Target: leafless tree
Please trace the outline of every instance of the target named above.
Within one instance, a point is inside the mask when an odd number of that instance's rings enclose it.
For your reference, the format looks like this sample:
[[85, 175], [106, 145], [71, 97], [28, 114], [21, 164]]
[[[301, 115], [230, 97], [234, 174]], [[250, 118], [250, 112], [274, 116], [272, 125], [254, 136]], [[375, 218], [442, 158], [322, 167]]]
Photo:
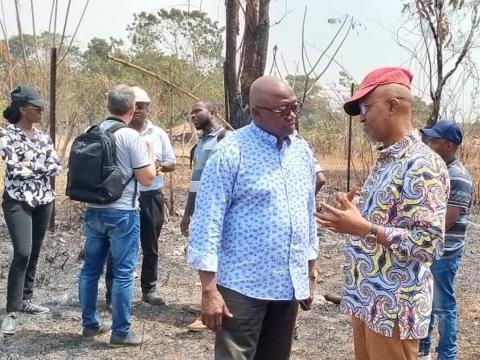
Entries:
[[[409, 20], [400, 28], [400, 32], [404, 31], [416, 35], [418, 39], [417, 43], [412, 45], [400, 40], [401, 46], [409, 52], [420, 67], [427, 82], [428, 93], [432, 101], [432, 111], [426, 126], [431, 126], [435, 124], [439, 116], [442, 105], [442, 97], [448, 80], [461, 68], [460, 64], [469, 62], [469, 54], [477, 39], [480, 21], [479, 7], [480, 0], [416, 0], [404, 2], [403, 12]], [[463, 71], [472, 71], [471, 66], [463, 67]]]

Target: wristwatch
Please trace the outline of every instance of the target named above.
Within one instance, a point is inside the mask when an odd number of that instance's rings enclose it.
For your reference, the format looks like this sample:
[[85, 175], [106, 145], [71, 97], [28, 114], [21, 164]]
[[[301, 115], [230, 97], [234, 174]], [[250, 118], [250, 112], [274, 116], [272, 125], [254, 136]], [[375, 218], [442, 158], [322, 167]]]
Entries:
[[365, 236], [365, 241], [370, 245], [374, 245], [377, 243], [378, 225], [372, 223], [371, 226], [369, 233]]

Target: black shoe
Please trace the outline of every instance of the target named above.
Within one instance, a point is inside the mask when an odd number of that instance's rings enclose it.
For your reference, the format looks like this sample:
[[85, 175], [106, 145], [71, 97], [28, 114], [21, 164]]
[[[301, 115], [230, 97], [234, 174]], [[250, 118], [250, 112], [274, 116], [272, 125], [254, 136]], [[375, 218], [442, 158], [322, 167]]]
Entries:
[[152, 338], [148, 335], [144, 334], [143, 336], [135, 334], [131, 329], [127, 335], [122, 337], [114, 334], [112, 333], [110, 340], [110, 346], [113, 347], [139, 346], [143, 344], [148, 343], [151, 339]]
[[147, 303], [151, 305], [157, 306], [161, 306], [165, 305], [165, 301], [158, 296], [155, 295], [155, 293], [147, 293], [142, 295], [142, 301]]
[[99, 335], [103, 334], [111, 330], [112, 322], [108, 321], [101, 324], [100, 327], [96, 328], [83, 328], [82, 335], [83, 338], [92, 339], [96, 336]]

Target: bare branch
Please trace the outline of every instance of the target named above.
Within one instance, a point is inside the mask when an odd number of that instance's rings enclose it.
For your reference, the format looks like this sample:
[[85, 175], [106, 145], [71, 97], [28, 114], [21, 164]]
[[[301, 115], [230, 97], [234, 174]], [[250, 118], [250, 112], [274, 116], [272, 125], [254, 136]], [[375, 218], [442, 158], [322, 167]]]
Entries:
[[31, 9], [32, 23], [32, 27], [34, 42], [34, 46], [36, 57], [39, 67], [40, 70], [43, 76], [43, 70], [41, 64], [39, 53], [38, 46], [36, 31], [35, 20], [35, 14], [34, 9], [33, 0], [30, 0]]
[[22, 57], [24, 65], [24, 70], [27, 78], [29, 78], [27, 59], [25, 45], [23, 37], [19, 7], [19, 0], [14, 0], [15, 4], [16, 16], [17, 25], [18, 33], [20, 39], [20, 43], [22, 48]]
[[[173, 89], [190, 98], [196, 101], [200, 100], [200, 98], [176, 84], [153, 72], [136, 65], [124, 60], [108, 55], [107, 54], [107, 59], [108, 59], [133, 69], [137, 70], [158, 80], [168, 85]], [[228, 129], [233, 130], [233, 129], [229, 123], [225, 121], [223, 117], [222, 118], [218, 113], [218, 117], [224, 124]]]
[[478, 27], [479, 23], [478, 8], [478, 3], [473, 9], [473, 14], [469, 34], [467, 39], [460, 54], [457, 59], [454, 66], [444, 77], [442, 83], [442, 87], [448, 79], [457, 69], [460, 63], [462, 62], [469, 50], [472, 42], [475, 31]]
[[[326, 65], [323, 70], [314, 80], [314, 84], [319, 80], [328, 69], [335, 58], [335, 57], [343, 45], [351, 31], [353, 22], [353, 18], [351, 18], [350, 26], [349, 26], [347, 31], [339, 44], [336, 49], [334, 53], [331, 57], [329, 61]], [[312, 86], [307, 93], [307, 94], [311, 92], [313, 88], [313, 84]]]
[[71, 4], [71, 0], [68, 0], [67, 8], [65, 16], [63, 30], [62, 29], [62, 34], [58, 51], [58, 54], [60, 54], [62, 49], [64, 40], [65, 38], [65, 34], [69, 16], [70, 8]]
[[75, 39], [80, 26], [82, 22], [87, 8], [89, 4], [90, 0], [87, 0], [84, 7], [80, 18], [76, 28], [71, 38], [70, 42], [66, 51], [65, 52], [65, 53], [59, 62], [59, 64], [62, 63], [69, 53], [72, 47], [73, 43]]

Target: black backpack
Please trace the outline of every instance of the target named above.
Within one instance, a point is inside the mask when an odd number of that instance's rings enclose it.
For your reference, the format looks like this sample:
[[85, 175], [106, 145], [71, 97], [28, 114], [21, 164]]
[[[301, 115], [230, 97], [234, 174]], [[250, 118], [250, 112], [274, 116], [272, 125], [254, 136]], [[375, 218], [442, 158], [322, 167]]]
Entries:
[[[128, 183], [135, 177], [133, 176], [124, 184], [122, 180], [122, 175], [117, 162], [116, 148], [114, 132], [127, 126], [123, 122], [114, 118], [108, 118], [105, 120], [116, 120], [118, 123], [105, 130], [98, 125], [93, 125], [75, 139], [72, 145], [69, 155], [66, 194], [71, 200], [96, 204], [109, 204], [119, 199]], [[137, 190], [135, 185], [135, 189], [132, 202], [134, 204]]]

